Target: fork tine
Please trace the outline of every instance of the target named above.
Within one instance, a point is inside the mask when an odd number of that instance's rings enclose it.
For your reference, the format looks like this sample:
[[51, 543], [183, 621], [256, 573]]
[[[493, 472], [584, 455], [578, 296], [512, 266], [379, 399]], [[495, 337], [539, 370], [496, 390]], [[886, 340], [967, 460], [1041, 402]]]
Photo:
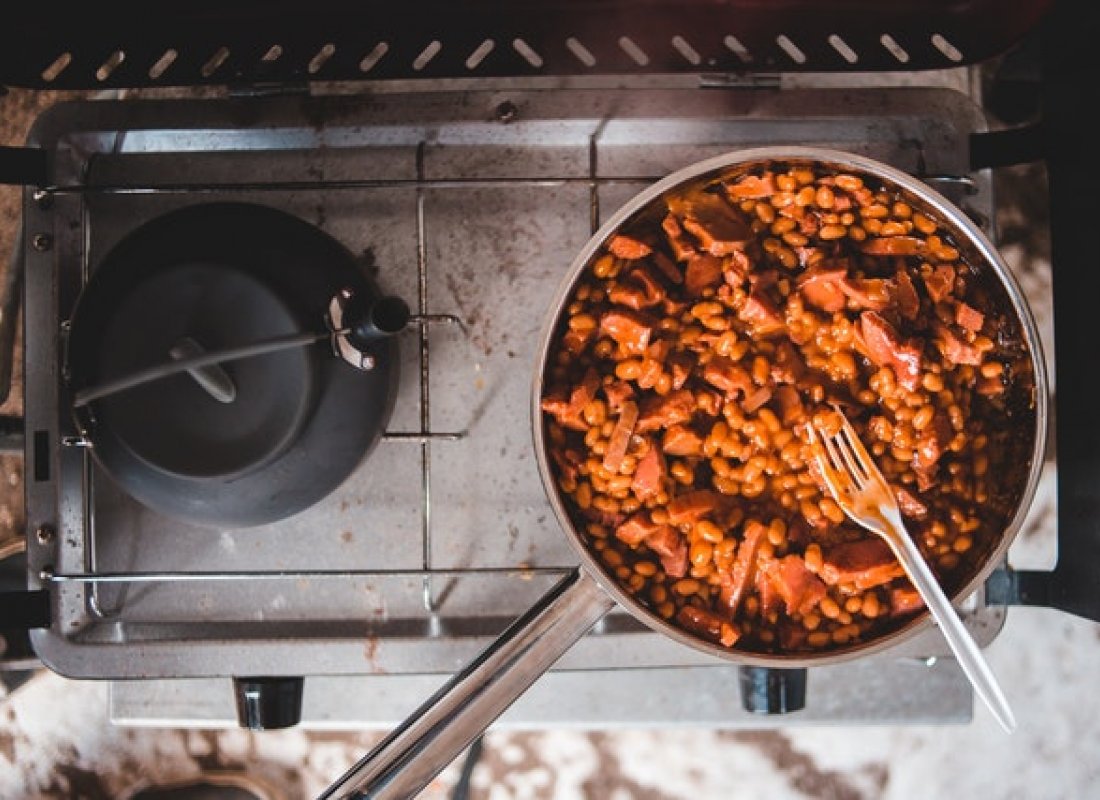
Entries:
[[851, 446], [844, 435], [842, 430], [830, 439], [831, 443], [840, 454], [847, 469], [857, 487], [862, 489], [868, 482], [868, 477], [852, 450]]
[[827, 434], [816, 431], [812, 423], [809, 427], [811, 443], [815, 442], [819, 436], [826, 454], [823, 456], [820, 451], [814, 453], [815, 457], [822, 472], [827, 487], [834, 500], [841, 504], [845, 502], [844, 494], [851, 494], [857, 489], [848, 470], [844, 466]]
[[862, 473], [866, 476], [867, 480], [884, 481], [881, 473], [871, 455], [866, 449], [857, 433], [845, 415], [841, 414], [842, 424], [842, 431], [849, 445], [849, 449], [862, 469]]

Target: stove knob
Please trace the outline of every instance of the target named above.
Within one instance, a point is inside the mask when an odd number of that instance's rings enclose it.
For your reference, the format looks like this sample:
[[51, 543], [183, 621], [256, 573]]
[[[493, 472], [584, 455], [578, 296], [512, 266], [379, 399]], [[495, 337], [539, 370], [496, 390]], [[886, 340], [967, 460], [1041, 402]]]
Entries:
[[252, 730], [269, 730], [292, 727], [300, 722], [301, 716], [301, 704], [304, 682], [303, 677], [234, 677], [234, 687], [239, 725]]
[[740, 666], [739, 671], [739, 684], [743, 708], [749, 712], [761, 714], [783, 714], [804, 709], [807, 681], [807, 669], [770, 668], [751, 666]]

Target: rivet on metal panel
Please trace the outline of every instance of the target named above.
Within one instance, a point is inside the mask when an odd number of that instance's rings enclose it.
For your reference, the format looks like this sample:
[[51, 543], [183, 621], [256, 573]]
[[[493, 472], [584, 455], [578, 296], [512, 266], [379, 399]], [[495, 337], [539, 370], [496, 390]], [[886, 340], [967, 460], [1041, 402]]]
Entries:
[[54, 199], [52, 192], [45, 190], [36, 190], [33, 194], [33, 199], [39, 209], [46, 210], [52, 208]]
[[32, 246], [36, 251], [43, 252], [50, 250], [53, 244], [53, 239], [51, 235], [44, 233], [38, 233], [33, 236], [32, 241]]
[[53, 578], [55, 569], [53, 564], [46, 565], [39, 571], [38, 576], [39, 580], [44, 581], [49, 581]]
[[40, 525], [36, 531], [36, 538], [39, 544], [46, 545], [50, 544], [55, 538], [55, 532], [49, 525]]
[[514, 120], [518, 113], [518, 107], [511, 101], [506, 100], [498, 104], [494, 111], [495, 118], [502, 123], [508, 123]]
[[283, 48], [277, 44], [272, 44], [261, 58], [261, 61], [265, 63], [272, 63], [278, 60], [283, 55]]

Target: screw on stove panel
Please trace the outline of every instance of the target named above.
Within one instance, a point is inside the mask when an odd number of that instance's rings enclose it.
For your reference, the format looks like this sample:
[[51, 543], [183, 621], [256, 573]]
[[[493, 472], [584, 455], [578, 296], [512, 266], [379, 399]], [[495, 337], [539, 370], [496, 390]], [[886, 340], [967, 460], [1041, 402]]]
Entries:
[[32, 246], [36, 251], [43, 252], [49, 251], [53, 245], [53, 238], [51, 235], [44, 233], [38, 233], [33, 236], [32, 241]]

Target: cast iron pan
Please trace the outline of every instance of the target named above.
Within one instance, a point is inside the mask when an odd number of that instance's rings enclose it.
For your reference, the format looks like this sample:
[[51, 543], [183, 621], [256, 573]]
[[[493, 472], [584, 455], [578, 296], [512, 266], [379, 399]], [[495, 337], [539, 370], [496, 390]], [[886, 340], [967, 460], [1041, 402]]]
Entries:
[[[243, 527], [269, 523], [306, 509], [336, 488], [362, 460], [382, 433], [392, 410], [398, 377], [397, 342], [388, 338], [370, 343], [377, 366], [371, 371], [358, 371], [332, 354], [329, 341], [221, 364], [237, 392], [233, 402], [220, 402], [185, 372], [99, 399], [77, 412], [78, 422], [91, 438], [96, 461], [129, 495], [158, 512], [206, 525]], [[380, 294], [339, 241], [299, 218], [264, 205], [210, 202], [170, 212], [143, 225], [110, 251], [95, 269], [75, 308], [67, 352], [71, 391], [75, 392], [165, 362], [171, 348], [186, 338], [209, 352], [276, 337], [324, 331], [324, 316], [331, 297], [342, 288], [352, 289], [357, 297], [374, 298]]]

